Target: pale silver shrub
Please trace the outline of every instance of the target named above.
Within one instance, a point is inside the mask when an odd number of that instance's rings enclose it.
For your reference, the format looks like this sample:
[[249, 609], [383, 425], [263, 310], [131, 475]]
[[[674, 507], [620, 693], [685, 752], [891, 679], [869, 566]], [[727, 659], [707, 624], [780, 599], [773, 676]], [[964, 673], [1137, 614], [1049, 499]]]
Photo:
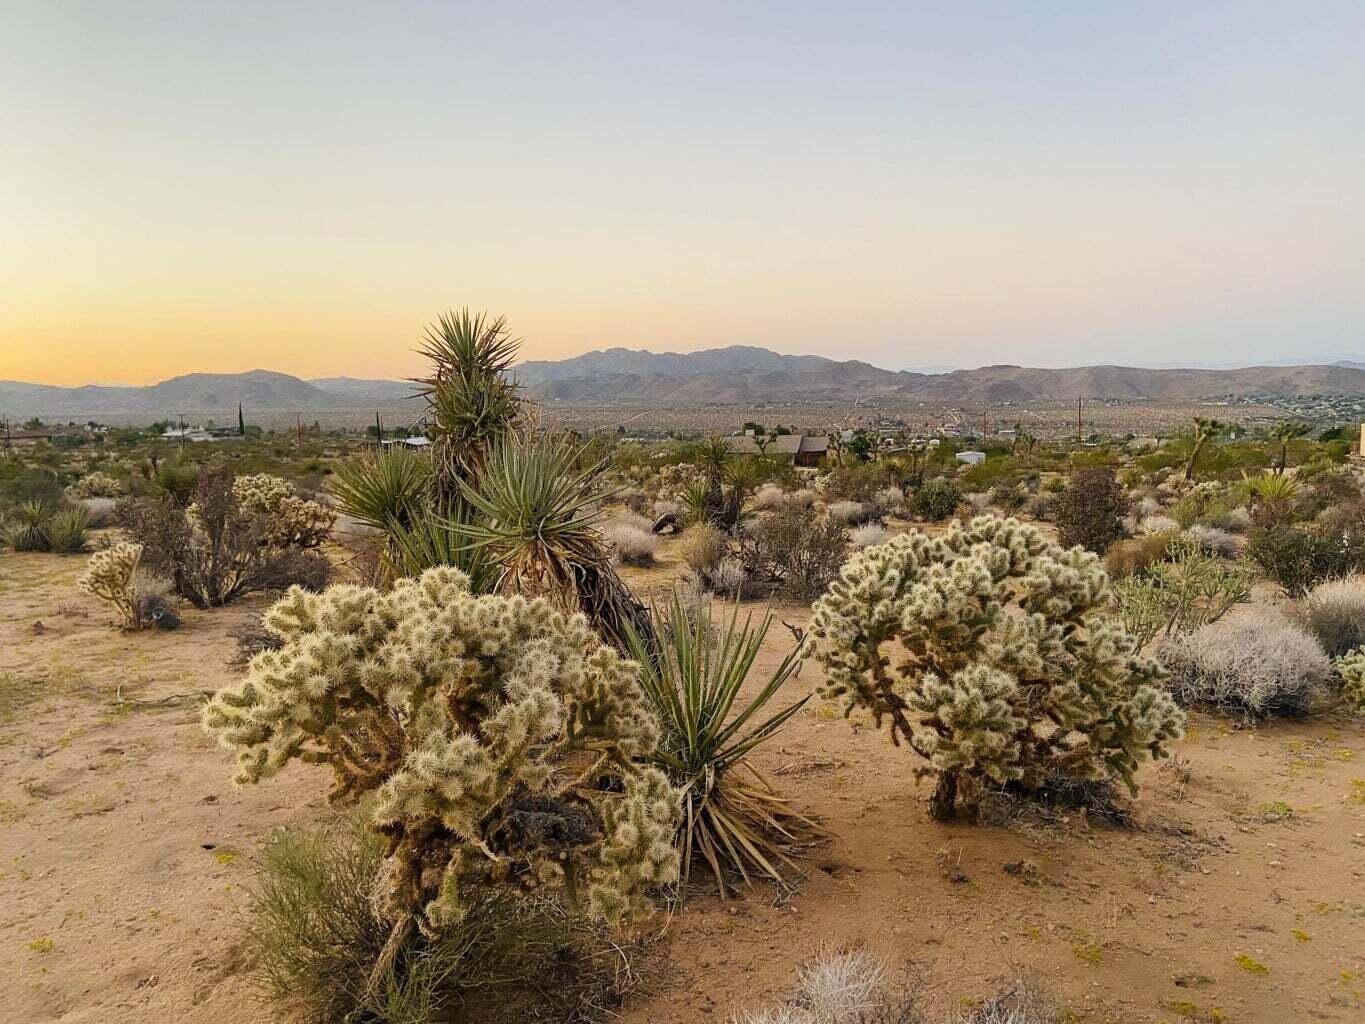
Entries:
[[627, 511], [619, 513], [608, 520], [608, 524], [616, 524], [630, 527], [648, 532], [652, 529], [653, 520], [641, 514]]
[[874, 497], [874, 505], [881, 514], [889, 514], [901, 509], [905, 501], [904, 490], [896, 486], [888, 486], [877, 491]]
[[1155, 655], [1169, 673], [1167, 686], [1179, 704], [1189, 707], [1210, 707], [1252, 719], [1276, 715], [1302, 715], [1310, 709], [1313, 700], [1331, 687], [1333, 676], [1332, 664], [1315, 637], [1276, 611], [1247, 608], [1192, 632], [1167, 635], [1156, 644]]
[[79, 504], [85, 509], [88, 516], [88, 525], [92, 528], [102, 528], [110, 525], [118, 503], [116, 499], [108, 497], [91, 497], [79, 499]]
[[1151, 516], [1157, 515], [1161, 513], [1164, 507], [1160, 501], [1151, 495], [1148, 495], [1139, 500], [1134, 508], [1134, 512], [1138, 520]]
[[652, 511], [656, 519], [665, 516], [670, 516], [677, 517], [681, 511], [681, 506], [679, 502], [673, 500], [663, 499], [658, 499], [653, 502]]
[[860, 549], [882, 543], [888, 538], [888, 531], [879, 523], [869, 523], [853, 528], [849, 533], [849, 540], [853, 548]]
[[862, 503], [854, 501], [839, 501], [828, 505], [828, 514], [834, 521], [847, 525], [851, 525], [866, 522], [876, 516], [875, 509]]
[[1294, 606], [1293, 617], [1318, 639], [1329, 656], [1339, 657], [1357, 648], [1365, 646], [1365, 576], [1358, 575], [1322, 583], [1310, 591]]
[[1207, 554], [1232, 559], [1237, 557], [1241, 549], [1241, 541], [1237, 536], [1225, 530], [1199, 524], [1195, 524], [1184, 531], [1184, 536]]
[[1171, 532], [1181, 532], [1181, 526], [1176, 520], [1166, 515], [1158, 514], [1144, 517], [1138, 523], [1137, 534], [1146, 535]]
[[640, 566], [652, 564], [660, 544], [660, 538], [647, 528], [642, 528], [628, 521], [617, 520], [604, 524], [601, 528], [601, 533], [615, 559], [622, 563]]
[[725, 557], [703, 578], [710, 590], [719, 595], [727, 597], [739, 597], [748, 581], [748, 573], [742, 561], [734, 557]]
[[769, 483], [761, 486], [756, 490], [751, 499], [752, 506], [756, 509], [762, 510], [776, 507], [786, 501], [787, 495], [782, 488], [774, 484]]
[[1251, 511], [1246, 506], [1239, 506], [1232, 509], [1227, 513], [1225, 525], [1227, 529], [1236, 532], [1245, 532], [1251, 527], [1253, 520]]

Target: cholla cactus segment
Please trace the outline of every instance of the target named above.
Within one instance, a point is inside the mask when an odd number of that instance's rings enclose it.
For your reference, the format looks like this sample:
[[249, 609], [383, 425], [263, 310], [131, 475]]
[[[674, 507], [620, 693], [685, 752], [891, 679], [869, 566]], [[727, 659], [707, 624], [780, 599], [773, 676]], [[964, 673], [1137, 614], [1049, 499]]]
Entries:
[[70, 497], [78, 499], [101, 498], [116, 498], [123, 494], [123, 486], [117, 478], [100, 471], [94, 471], [81, 478], [67, 488], [67, 493]]
[[1359, 711], [1365, 711], [1365, 648], [1359, 648], [1334, 661], [1334, 666], [1341, 681], [1340, 695], [1349, 706]]
[[95, 553], [89, 560], [86, 570], [77, 581], [77, 587], [84, 592], [112, 604], [119, 613], [123, 628], [134, 629], [140, 625], [137, 609], [137, 597], [134, 576], [143, 551], [142, 545], [127, 542], [123, 542]]
[[[233, 496], [240, 514], [259, 518], [261, 525], [261, 544], [273, 548], [315, 548], [328, 538], [335, 522], [335, 513], [325, 505], [298, 497], [294, 485], [281, 477], [263, 473], [235, 477], [232, 484]], [[186, 511], [191, 523], [198, 525], [198, 507], [192, 504]]]
[[264, 625], [284, 643], [254, 656], [240, 685], [218, 692], [204, 710], [204, 727], [237, 755], [237, 782], [254, 784], [295, 760], [331, 765], [335, 799], [350, 801], [373, 792], [372, 826], [392, 843], [376, 899], [393, 921], [412, 920], [433, 934], [463, 914], [462, 893], [479, 884], [562, 885], [572, 894], [585, 887], [590, 911], [615, 922], [644, 908], [647, 888], [676, 879], [678, 860], [672, 843], [680, 797], [659, 774], [636, 763], [655, 749], [659, 728], [644, 702], [635, 665], [601, 643], [581, 615], [566, 615], [544, 600], [510, 596], [473, 596], [462, 571], [440, 566], [385, 593], [354, 585], [336, 585], [319, 594], [295, 588], [265, 614]]
[[847, 715], [861, 709], [926, 760], [922, 772], [939, 776], [934, 812], [950, 814], [962, 780], [978, 789], [987, 782], [1035, 789], [1057, 770], [1080, 779], [1116, 775], [1135, 791], [1134, 773], [1144, 756], [1164, 756], [1168, 742], [1183, 735], [1184, 716], [1159, 683], [1163, 674], [1157, 663], [1140, 655], [1135, 641], [1112, 615], [1110, 583], [1096, 556], [1079, 548], [1064, 550], [1035, 527], [1016, 520], [982, 516], [933, 538], [915, 530], [852, 555], [830, 590], [816, 602], [810, 633], [827, 674], [826, 695], [843, 699]]

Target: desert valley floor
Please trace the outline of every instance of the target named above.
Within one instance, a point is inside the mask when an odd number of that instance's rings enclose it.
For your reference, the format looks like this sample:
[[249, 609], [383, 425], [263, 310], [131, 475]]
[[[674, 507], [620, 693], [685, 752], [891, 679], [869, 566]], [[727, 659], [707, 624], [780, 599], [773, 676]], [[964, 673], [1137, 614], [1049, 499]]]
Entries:
[[[628, 1024], [698, 1024], [783, 996], [792, 985], [792, 966], [828, 943], [866, 943], [942, 1008], [989, 994], [995, 979], [1020, 969], [1034, 972], [1077, 1022], [1222, 1021], [1253, 1024], [1365, 1020], [1365, 722], [1332, 717], [1243, 728], [1199, 714], [1173, 762], [1145, 769], [1131, 827], [1116, 827], [1078, 815], [1021, 817], [1003, 825], [938, 824], [929, 820], [907, 756], [869, 728], [853, 730], [834, 706], [815, 697], [776, 743], [758, 749], [757, 764], [803, 811], [821, 816], [833, 838], [809, 852], [808, 874], [788, 897], [762, 885], [723, 902], [697, 877], [684, 907], [653, 922], [663, 937], [635, 964], [640, 976], [620, 1011]], [[231, 786], [229, 758], [199, 731], [196, 693], [230, 681], [231, 629], [261, 611], [263, 598], [211, 613], [188, 612], [179, 632], [126, 635], [110, 628], [106, 612], [73, 588], [85, 559], [16, 554], [5, 558], [0, 583], [0, 975], [8, 979], [0, 1021], [27, 1024], [269, 1022], [275, 1017], [252, 987], [235, 919], [242, 881], [261, 839], [276, 827], [326, 817], [323, 774], [294, 765], [279, 780], [247, 790]], [[750, 686], [790, 648], [791, 636], [776, 622]], [[625, 573], [639, 591], [663, 583], [675, 569], [666, 548], [660, 568]], [[819, 666], [810, 661], [791, 685], [798, 695], [819, 687]], [[777, 617], [799, 625], [807, 610], [779, 606]]]

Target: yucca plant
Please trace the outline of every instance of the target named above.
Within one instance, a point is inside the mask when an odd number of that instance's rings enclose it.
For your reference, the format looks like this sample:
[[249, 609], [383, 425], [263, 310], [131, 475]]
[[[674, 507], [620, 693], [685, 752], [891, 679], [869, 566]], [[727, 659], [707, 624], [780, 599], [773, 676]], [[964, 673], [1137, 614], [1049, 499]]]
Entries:
[[427, 456], [394, 448], [337, 464], [328, 486], [339, 511], [374, 529], [387, 532], [394, 523], [407, 527], [427, 507], [433, 474], [432, 462]]
[[61, 509], [51, 516], [44, 528], [47, 545], [46, 549], [54, 553], [63, 554], [77, 553], [85, 551], [87, 547], [90, 518], [89, 512], [82, 506], [72, 506]]
[[629, 634], [629, 653], [640, 665], [640, 683], [663, 731], [653, 759], [684, 792], [684, 813], [679, 835], [684, 887], [695, 857], [709, 865], [722, 898], [726, 895], [727, 877], [737, 873], [747, 884], [757, 875], [786, 885], [784, 869], [796, 870], [797, 847], [820, 832], [817, 823], [793, 810], [747, 758], [754, 749], [775, 735], [809, 701], [809, 694], [773, 713], [768, 707], [801, 663], [800, 647], [788, 653], [764, 685], [745, 703], [739, 694], [772, 622], [768, 614], [755, 626], [751, 615], [739, 622], [737, 603], [727, 619], [713, 626], [709, 605], [689, 608], [675, 588], [666, 610], [650, 609], [655, 640], [652, 645], [634, 631]]
[[47, 529], [57, 511], [56, 505], [40, 499], [31, 499], [18, 503], [5, 529], [4, 538], [6, 545], [16, 552], [38, 552], [50, 550]]
[[583, 449], [569, 438], [516, 432], [491, 447], [476, 485], [462, 479], [460, 499], [468, 512], [445, 520], [449, 527], [497, 567], [496, 590], [549, 597], [574, 610], [582, 611], [604, 639], [624, 650], [628, 624], [646, 636], [652, 633], [646, 611], [612, 569], [608, 552], [598, 529], [600, 503], [611, 493], [601, 480], [606, 461], [582, 462]]
[[419, 577], [425, 570], [438, 566], [454, 566], [464, 571], [469, 578], [469, 589], [474, 594], [487, 594], [495, 590], [498, 579], [498, 568], [486, 555], [484, 550], [470, 543], [449, 525], [449, 521], [430, 511], [423, 511], [405, 524], [394, 521], [387, 532], [388, 546], [386, 560], [389, 571], [394, 577]]
[[415, 380], [427, 405], [433, 445], [436, 508], [446, 514], [460, 497], [460, 483], [473, 483], [480, 474], [488, 451], [518, 425], [523, 412], [521, 397], [510, 372], [521, 340], [511, 337], [504, 316], [493, 317], [483, 312], [475, 314], [467, 308], [441, 315], [437, 323], [428, 328], [421, 353], [433, 362], [432, 376]]

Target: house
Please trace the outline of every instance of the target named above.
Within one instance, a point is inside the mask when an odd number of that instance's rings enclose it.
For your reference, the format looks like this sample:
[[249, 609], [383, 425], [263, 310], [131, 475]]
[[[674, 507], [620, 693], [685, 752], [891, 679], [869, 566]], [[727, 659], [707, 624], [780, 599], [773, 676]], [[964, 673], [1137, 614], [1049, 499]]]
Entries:
[[[795, 466], [816, 467], [828, 452], [828, 438], [824, 436], [787, 434], [775, 437], [766, 447], [766, 455], [776, 458], [791, 458]], [[754, 437], [750, 435], [726, 437], [725, 442], [735, 456], [757, 456], [763, 451]]]
[[979, 451], [969, 450], [956, 453], [956, 460], [971, 466], [977, 466], [984, 462], [986, 458], [986, 453]]
[[215, 440], [214, 434], [200, 425], [199, 427], [171, 427], [166, 429], [161, 436], [162, 440], [172, 441], [207, 442]]
[[391, 448], [395, 446], [402, 446], [409, 449], [424, 450], [430, 446], [430, 440], [424, 436], [413, 436], [404, 438], [387, 439], [381, 442], [383, 446]]

